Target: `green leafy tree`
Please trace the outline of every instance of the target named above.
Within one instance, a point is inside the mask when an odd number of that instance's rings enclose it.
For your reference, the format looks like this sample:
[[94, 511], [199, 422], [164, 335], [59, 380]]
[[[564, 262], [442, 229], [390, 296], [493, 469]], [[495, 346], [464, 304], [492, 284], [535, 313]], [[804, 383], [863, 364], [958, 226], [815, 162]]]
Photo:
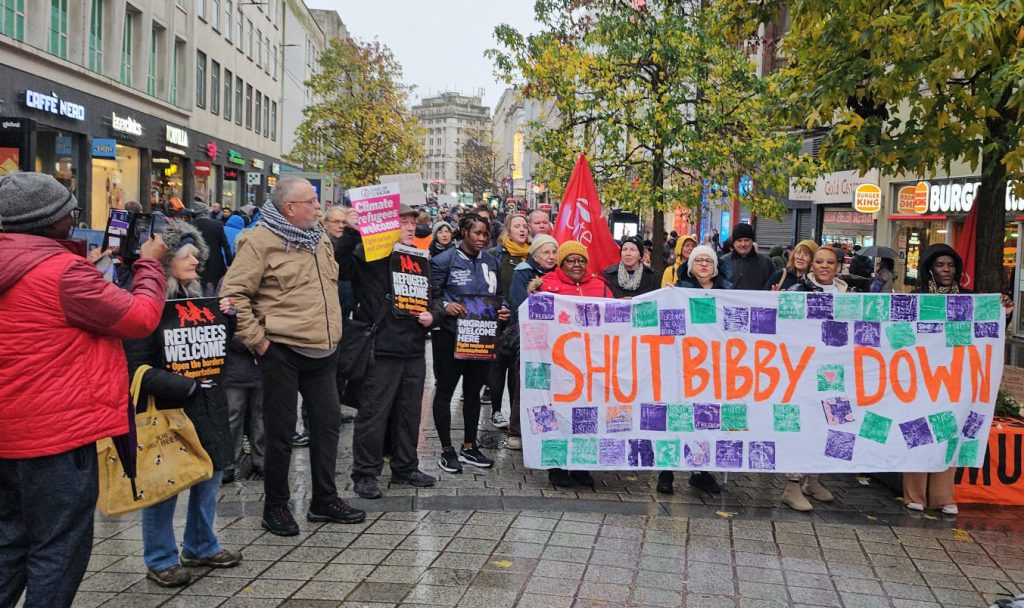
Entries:
[[376, 183], [380, 175], [416, 172], [424, 156], [423, 128], [408, 108], [408, 96], [411, 89], [401, 83], [401, 68], [388, 48], [377, 42], [368, 43], [334, 39], [321, 57], [317, 74], [306, 83], [313, 95], [313, 103], [304, 109], [304, 119], [296, 131], [296, 144], [287, 159], [308, 169], [333, 174], [347, 188]]
[[474, 129], [464, 133], [466, 138], [462, 144], [459, 154], [459, 183], [462, 191], [472, 192], [476, 201], [482, 200], [484, 192], [495, 192], [498, 179], [497, 162], [497, 156], [490, 132], [482, 129]]
[[793, 3], [780, 0], [725, 0], [715, 5], [723, 17], [724, 33], [735, 41], [745, 38], [759, 44], [756, 25], [770, 22], [787, 10], [791, 29], [782, 37], [781, 50], [792, 60], [780, 75], [789, 117], [810, 129], [827, 129], [820, 153], [832, 166], [927, 176], [948, 169], [954, 161], [963, 160], [980, 169], [981, 185], [975, 204], [979, 205], [975, 280], [978, 291], [995, 292], [1003, 287], [1002, 269], [1005, 190], [1009, 179], [1021, 178], [1023, 156], [1021, 105], [1024, 100], [1024, 3], [1019, 0], [986, 0], [975, 2], [933, 2], [929, 0], [801, 0]]
[[[524, 97], [553, 101], [556, 127], [545, 127], [542, 120], [530, 125], [533, 133], [529, 145], [541, 157], [540, 176], [551, 183], [566, 183], [579, 151], [588, 154], [605, 205], [631, 209], [667, 211], [679, 206], [700, 209], [705, 188], [709, 185], [735, 193], [742, 178], [751, 177], [755, 186], [741, 201], [758, 215], [778, 216], [783, 208], [777, 194], [788, 192], [790, 177], [811, 174], [813, 161], [799, 156], [800, 138], [777, 111], [777, 89], [773, 80], [758, 78], [754, 65], [740, 47], [727, 44], [714, 34], [714, 14], [698, 0], [537, 0], [534, 10], [542, 31], [525, 37], [507, 24], [495, 28], [500, 48], [488, 52], [500, 75], [521, 85]], [[655, 212], [653, 230], [656, 251], [661, 251], [664, 215]], [[662, 265], [661, 255], [654, 258], [655, 267]]]

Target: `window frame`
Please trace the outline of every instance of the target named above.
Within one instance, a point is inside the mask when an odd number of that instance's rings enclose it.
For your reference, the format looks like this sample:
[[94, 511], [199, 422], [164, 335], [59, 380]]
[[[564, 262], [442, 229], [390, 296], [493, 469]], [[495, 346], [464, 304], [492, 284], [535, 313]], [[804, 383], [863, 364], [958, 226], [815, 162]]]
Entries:
[[236, 75], [235, 78], [235, 124], [239, 126], [243, 125], [243, 86], [244, 84], [240, 76]]
[[130, 11], [126, 10], [122, 30], [122, 39], [120, 63], [119, 76], [119, 82], [130, 87], [133, 86], [134, 80], [134, 47], [135, 15]]
[[48, 41], [48, 51], [53, 55], [66, 60], [68, 56], [68, 0], [50, 0], [50, 21]]
[[91, 0], [90, 11], [88, 54], [88, 67], [91, 71], [102, 74], [103, 72], [103, 46], [104, 42], [103, 37], [103, 28], [105, 0]]
[[221, 66], [218, 61], [210, 59], [210, 84], [209, 88], [211, 93], [209, 107], [211, 113], [218, 116], [220, 112], [220, 80]]
[[223, 84], [224, 88], [224, 96], [225, 96], [222, 115], [224, 119], [230, 122], [233, 118], [233, 80], [234, 76], [231, 70], [230, 70], [225, 67], [224, 72]]
[[195, 98], [195, 103], [197, 107], [206, 109], [207, 105], [206, 95], [207, 87], [206, 77], [208, 56], [202, 51], [197, 48], [196, 53], [195, 73], [196, 75]]

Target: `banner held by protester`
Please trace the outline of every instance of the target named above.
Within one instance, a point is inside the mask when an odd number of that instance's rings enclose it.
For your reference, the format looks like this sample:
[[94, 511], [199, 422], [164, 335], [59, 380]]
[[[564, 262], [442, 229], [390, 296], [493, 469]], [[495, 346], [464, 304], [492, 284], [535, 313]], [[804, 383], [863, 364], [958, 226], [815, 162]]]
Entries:
[[428, 310], [430, 289], [429, 255], [427, 251], [396, 244], [390, 260], [392, 277], [392, 286], [393, 308], [396, 313], [416, 315]]
[[224, 374], [228, 340], [227, 319], [220, 310], [217, 298], [167, 299], [158, 331], [166, 370], [196, 380], [219, 381]]
[[810, 472], [937, 471], [956, 465], [976, 468], [982, 464], [1003, 364], [1003, 310], [998, 295], [851, 294], [725, 291], [685, 293], [681, 290], [663, 289], [626, 302], [534, 294], [520, 307], [522, 416], [525, 463], [532, 468], [605, 469], [657, 469]]
[[398, 240], [400, 229], [399, 211], [400, 207], [400, 197], [399, 184], [388, 184], [367, 186], [350, 189], [348, 193], [353, 208], [358, 213], [359, 219], [358, 229], [361, 236], [367, 262], [382, 259], [390, 254], [394, 245]]
[[467, 309], [466, 314], [458, 318], [455, 355], [455, 359], [493, 360], [497, 358], [497, 339], [499, 331], [498, 313], [503, 303], [501, 296], [467, 296], [461, 302]]

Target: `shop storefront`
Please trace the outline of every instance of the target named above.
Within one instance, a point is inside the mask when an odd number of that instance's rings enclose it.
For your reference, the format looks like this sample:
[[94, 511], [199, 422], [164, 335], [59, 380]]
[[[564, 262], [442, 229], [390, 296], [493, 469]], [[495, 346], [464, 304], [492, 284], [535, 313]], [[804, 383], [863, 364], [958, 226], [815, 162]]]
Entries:
[[879, 174], [878, 170], [871, 170], [862, 176], [856, 169], [829, 173], [818, 179], [812, 191], [805, 191], [791, 185], [789, 196], [791, 200], [811, 203], [812, 220], [814, 227], [812, 238], [819, 243], [842, 246], [848, 248], [858, 245], [864, 247], [873, 245], [875, 240], [875, 228], [874, 215], [855, 211], [853, 207], [854, 194], [858, 186], [865, 184], [879, 184]]

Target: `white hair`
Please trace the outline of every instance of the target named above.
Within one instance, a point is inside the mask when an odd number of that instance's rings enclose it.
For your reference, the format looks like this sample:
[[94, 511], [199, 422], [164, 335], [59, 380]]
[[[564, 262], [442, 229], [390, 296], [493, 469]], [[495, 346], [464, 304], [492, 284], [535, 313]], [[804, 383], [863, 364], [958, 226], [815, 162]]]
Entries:
[[271, 201], [274, 206], [279, 212], [284, 213], [284, 205], [288, 198], [296, 187], [303, 184], [311, 185], [309, 181], [303, 178], [295, 176], [286, 176], [279, 179], [271, 191]]

